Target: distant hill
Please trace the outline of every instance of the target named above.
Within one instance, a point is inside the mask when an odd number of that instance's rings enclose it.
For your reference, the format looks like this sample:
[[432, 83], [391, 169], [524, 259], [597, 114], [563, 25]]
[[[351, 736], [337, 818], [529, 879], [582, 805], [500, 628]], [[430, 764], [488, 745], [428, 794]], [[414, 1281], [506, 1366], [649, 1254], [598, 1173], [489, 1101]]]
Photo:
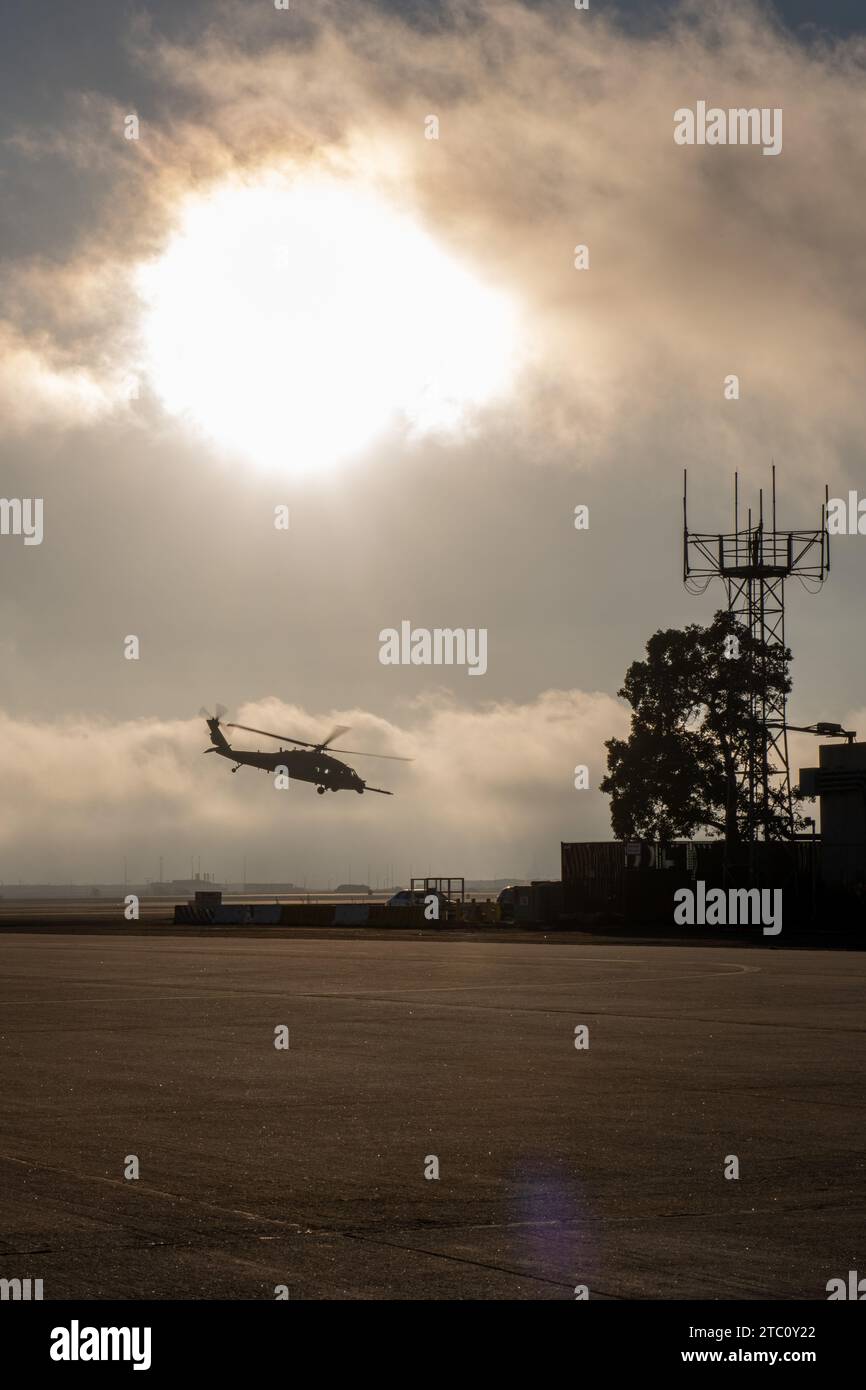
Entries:
[[509, 886], [525, 886], [529, 884], [530, 880], [514, 877], [516, 878], [502, 878], [490, 880], [466, 880], [466, 892], [474, 892], [497, 893], [502, 889]]

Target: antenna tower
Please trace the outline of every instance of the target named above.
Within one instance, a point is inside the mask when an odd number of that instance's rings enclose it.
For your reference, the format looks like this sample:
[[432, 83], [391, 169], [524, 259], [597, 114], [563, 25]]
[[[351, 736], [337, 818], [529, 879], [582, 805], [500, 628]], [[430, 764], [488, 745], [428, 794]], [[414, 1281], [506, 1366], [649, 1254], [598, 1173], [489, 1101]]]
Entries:
[[750, 682], [750, 734], [738, 756], [737, 782], [748, 808], [745, 840], [771, 839], [778, 814], [773, 807], [782, 804], [789, 837], [794, 835], [786, 717], [786, 697], [767, 680], [760, 680], [761, 671], [768, 676], [772, 663], [763, 655], [785, 645], [785, 610], [784, 587], [786, 579], [796, 576], [809, 592], [818, 592], [830, 570], [826, 487], [819, 528], [812, 530], [778, 530], [776, 519], [776, 478], [773, 464], [770, 528], [765, 527], [763, 489], [759, 493], [759, 507], [755, 522], [749, 507], [744, 528], [740, 526], [738, 473], [734, 475], [733, 531], [725, 533], [689, 532], [687, 512], [687, 470], [684, 470], [683, 515], [683, 581], [690, 593], [703, 593], [713, 579], [721, 578], [726, 586], [728, 611], [750, 634], [750, 659], [760, 664], [759, 678]]

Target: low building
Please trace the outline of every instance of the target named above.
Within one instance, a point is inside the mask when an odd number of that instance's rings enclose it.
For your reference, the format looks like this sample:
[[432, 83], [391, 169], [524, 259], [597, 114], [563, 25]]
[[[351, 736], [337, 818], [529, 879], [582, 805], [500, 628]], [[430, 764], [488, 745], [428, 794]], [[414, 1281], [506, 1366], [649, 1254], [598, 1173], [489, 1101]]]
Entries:
[[799, 778], [800, 790], [804, 796], [818, 796], [820, 804], [821, 846], [820, 877], [824, 883], [849, 889], [866, 884], [866, 743], [828, 743], [819, 747], [819, 766], [800, 769]]

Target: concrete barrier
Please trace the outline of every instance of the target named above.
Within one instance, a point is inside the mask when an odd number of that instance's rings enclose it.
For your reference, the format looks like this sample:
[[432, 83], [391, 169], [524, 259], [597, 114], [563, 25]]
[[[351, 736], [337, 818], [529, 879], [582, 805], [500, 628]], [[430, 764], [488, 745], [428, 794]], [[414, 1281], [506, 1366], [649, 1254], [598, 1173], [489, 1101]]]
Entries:
[[174, 923], [184, 925], [207, 925], [213, 923], [213, 908], [197, 908], [190, 904], [176, 904], [174, 910]]
[[368, 904], [351, 903], [349, 904], [336, 904], [334, 910], [334, 925], [355, 926], [368, 925], [370, 908]]
[[457, 920], [468, 923], [486, 923], [490, 924], [499, 922], [501, 917], [500, 909], [498, 903], [494, 901], [476, 901], [458, 904], [457, 911]]
[[283, 925], [318, 927], [330, 926], [334, 924], [334, 905], [325, 903], [308, 904], [304, 903], [282, 904], [279, 921]]
[[379, 904], [370, 906], [368, 920], [370, 925], [390, 927], [422, 927], [426, 926], [435, 927], [436, 922], [426, 922], [423, 905], [408, 904], [408, 905], [391, 907], [386, 904]]
[[224, 904], [212, 909], [212, 920], [215, 925], [238, 925], [248, 923], [251, 919], [251, 906], [246, 904]]
[[366, 926], [401, 928], [435, 928], [440, 924], [425, 919], [423, 905], [390, 907], [386, 904], [349, 903], [227, 904], [210, 907], [196, 906], [188, 903], [175, 905], [174, 923], [180, 925], [283, 925], [303, 927]]

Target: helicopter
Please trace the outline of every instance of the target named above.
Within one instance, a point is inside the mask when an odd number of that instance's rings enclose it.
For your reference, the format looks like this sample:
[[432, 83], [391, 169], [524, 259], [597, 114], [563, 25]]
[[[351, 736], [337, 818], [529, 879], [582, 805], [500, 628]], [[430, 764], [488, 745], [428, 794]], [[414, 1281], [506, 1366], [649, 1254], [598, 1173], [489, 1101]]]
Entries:
[[394, 795], [390, 791], [372, 786], [363, 780], [354, 769], [333, 756], [332, 752], [342, 752], [350, 756], [374, 757], [407, 762], [413, 759], [392, 755], [365, 753], [351, 750], [331, 749], [333, 740], [349, 731], [349, 726], [336, 726], [324, 740], [314, 743], [239, 724], [229, 723], [224, 727], [258, 734], [297, 746], [270, 752], [238, 750], [232, 747], [222, 732], [221, 723], [226, 711], [225, 706], [217, 705], [213, 716], [203, 707], [199, 713], [206, 719], [212, 745], [205, 753], [216, 753], [234, 761], [233, 773], [244, 765], [275, 773], [277, 768], [285, 768], [290, 779], [313, 783], [321, 796], [327, 791], [354, 790], [360, 795], [367, 791], [385, 795]]

